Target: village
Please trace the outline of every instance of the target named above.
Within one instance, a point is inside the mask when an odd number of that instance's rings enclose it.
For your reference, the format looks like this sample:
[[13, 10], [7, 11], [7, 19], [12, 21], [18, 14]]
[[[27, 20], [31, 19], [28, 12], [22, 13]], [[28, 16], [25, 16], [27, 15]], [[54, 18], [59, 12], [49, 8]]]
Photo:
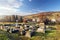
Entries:
[[[41, 40], [50, 40], [51, 39], [51, 40], [55, 40], [59, 38], [55, 38], [59, 36], [59, 32], [60, 32], [59, 30], [60, 30], [59, 26], [60, 27], [60, 15], [59, 12], [58, 13], [56, 12], [56, 13], [54, 12], [51, 13], [52, 12], [40, 13], [40, 14], [35, 14], [35, 15], [20, 16], [20, 15], [6, 15], [6, 16], [3, 16], [3, 19], [2, 16], [0, 16], [0, 38], [2, 38], [2, 39], [5, 38], [6, 35], [6, 39], [8, 39], [8, 40], [34, 40], [38, 38], [38, 40], [42, 39]], [[55, 35], [58, 35], [58, 36]], [[3, 35], [3, 36], [2, 35]], [[2, 36], [2, 37], [1, 37]], [[51, 38], [52, 37], [52, 38]]]
[[36, 34], [36, 32], [41, 33], [43, 33], [44, 34], [46, 30], [52, 30], [52, 28], [49, 28], [49, 25], [52, 23], [54, 25], [56, 21], [57, 20], [52, 19], [54, 20], [50, 20], [46, 19], [44, 21], [38, 22], [41, 20], [37, 19], [32, 19], [32, 22], [31, 20], [27, 20], [27, 24], [25, 20], [25, 24], [23, 21], [23, 23], [19, 23], [17, 19], [15, 23], [4, 23], [6, 24], [2, 23], [0, 26], [0, 30], [1, 30], [11, 33], [15, 33], [19, 32], [21, 36], [22, 35], [26, 37], [29, 37], [30, 38]]

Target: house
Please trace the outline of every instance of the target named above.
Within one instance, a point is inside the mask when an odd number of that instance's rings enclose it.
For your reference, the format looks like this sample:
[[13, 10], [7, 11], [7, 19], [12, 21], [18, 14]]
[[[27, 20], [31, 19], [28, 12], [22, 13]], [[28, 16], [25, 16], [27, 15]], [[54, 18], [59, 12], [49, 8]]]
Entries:
[[38, 17], [36, 21], [39, 22], [40, 22], [40, 19]]
[[43, 22], [38, 25], [42, 28], [44, 28], [45, 24]]
[[33, 28], [32, 24], [29, 28]]
[[44, 23], [40, 23], [39, 26], [40, 26], [36, 31], [36, 32], [40, 32], [45, 33], [45, 27]]
[[0, 29], [6, 31], [7, 31], [7, 29], [11, 28], [8, 26], [0, 26]]
[[51, 22], [56, 22], [56, 19], [51, 19]]
[[38, 28], [36, 32], [46, 33], [45, 32], [43, 28]]
[[33, 18], [32, 21], [35, 22], [36, 20], [37, 19]]
[[3, 28], [4, 30], [3, 26], [0, 26], [1, 31]]

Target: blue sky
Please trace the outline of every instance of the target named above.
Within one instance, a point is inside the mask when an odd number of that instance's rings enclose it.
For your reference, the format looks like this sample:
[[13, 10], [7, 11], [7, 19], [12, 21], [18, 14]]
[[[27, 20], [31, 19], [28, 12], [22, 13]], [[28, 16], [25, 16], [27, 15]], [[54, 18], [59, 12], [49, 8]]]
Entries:
[[[60, 11], [60, 0], [33, 0], [30, 2], [26, 0], [24, 2], [25, 5], [22, 7], [21, 6], [22, 11], [30, 11], [31, 9], [33, 12], [38, 10], [45, 11]], [[35, 9], [36, 10], [34, 10], [34, 9]], [[33, 9], [33, 10], [32, 10], [32, 9]]]
[[45, 12], [54, 11], [60, 11], [60, 0], [0, 0], [0, 15], [26, 15], [33, 14], [41, 12]]

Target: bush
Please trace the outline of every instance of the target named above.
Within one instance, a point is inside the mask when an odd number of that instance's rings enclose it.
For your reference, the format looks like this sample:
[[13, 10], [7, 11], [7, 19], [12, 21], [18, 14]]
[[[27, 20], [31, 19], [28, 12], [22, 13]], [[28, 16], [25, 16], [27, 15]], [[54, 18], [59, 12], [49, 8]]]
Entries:
[[22, 36], [19, 38], [22, 40], [30, 40], [30, 38]]
[[39, 36], [35, 36], [30, 39], [32, 40], [44, 40], [44, 37]]
[[0, 40], [9, 40], [9, 38], [4, 34], [0, 34]]

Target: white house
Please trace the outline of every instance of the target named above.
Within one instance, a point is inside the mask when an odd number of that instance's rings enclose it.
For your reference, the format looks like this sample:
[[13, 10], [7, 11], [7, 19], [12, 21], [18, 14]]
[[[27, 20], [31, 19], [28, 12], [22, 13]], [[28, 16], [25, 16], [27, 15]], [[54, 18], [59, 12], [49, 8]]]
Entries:
[[38, 17], [36, 21], [39, 22], [40, 20]]
[[37, 32], [41, 32], [44, 33], [44, 29], [43, 28], [39, 28], [38, 27]]
[[37, 19], [33, 18], [32, 21], [35, 22], [36, 20]]
[[56, 19], [51, 19], [52, 22], [56, 22]]
[[45, 33], [45, 27], [44, 23], [40, 23], [40, 25], [38, 26], [40, 26], [37, 30], [37, 32], [40, 32]]

